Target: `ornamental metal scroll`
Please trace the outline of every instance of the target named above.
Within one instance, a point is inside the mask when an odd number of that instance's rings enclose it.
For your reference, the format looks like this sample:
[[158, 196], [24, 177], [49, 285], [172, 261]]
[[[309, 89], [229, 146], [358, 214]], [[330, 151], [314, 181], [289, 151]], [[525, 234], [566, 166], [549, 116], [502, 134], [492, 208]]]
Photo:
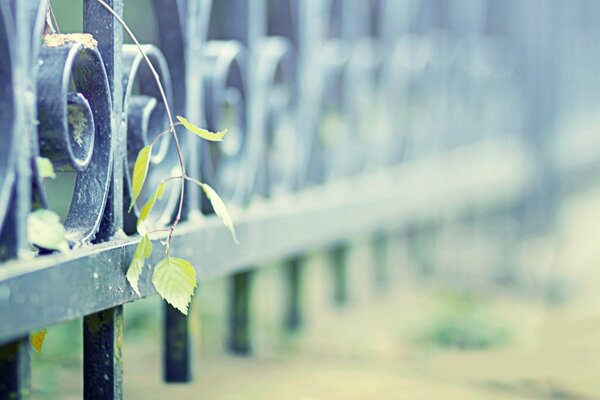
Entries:
[[301, 161], [298, 156], [298, 148], [303, 145], [297, 134], [296, 127], [298, 123], [297, 116], [297, 94], [295, 90], [297, 79], [297, 72], [295, 64], [295, 53], [292, 43], [284, 37], [269, 37], [262, 40], [258, 50], [258, 59], [255, 79], [257, 80], [255, 101], [259, 104], [258, 110], [265, 132], [262, 149], [263, 153], [261, 165], [264, 169], [264, 194], [270, 196], [282, 191], [290, 191], [297, 187], [298, 166]]
[[[186, 116], [190, 121], [194, 121], [203, 126], [206, 124], [204, 98], [203, 77], [204, 73], [202, 69], [204, 44], [206, 40], [212, 0], [153, 0], [153, 4], [159, 35], [160, 48], [166, 60], [172, 79], [173, 100], [172, 105], [173, 114]], [[200, 164], [202, 143], [189, 135], [181, 135], [179, 138], [186, 163], [186, 169], [191, 176], [201, 176], [201, 168]], [[184, 216], [197, 212], [200, 208], [200, 188], [192, 184], [185, 189], [186, 196], [183, 212]]]
[[245, 164], [248, 159], [244, 153], [248, 148], [247, 110], [246, 101], [247, 97], [246, 78], [246, 51], [238, 41], [230, 40], [228, 41], [208, 41], [205, 45], [203, 53], [204, 89], [204, 99], [206, 120], [208, 129], [215, 131], [227, 127], [229, 134], [227, 140], [218, 144], [203, 144], [202, 161], [202, 167], [204, 179], [216, 188], [223, 198], [239, 204], [247, 201], [247, 193], [240, 190], [243, 179], [248, 178], [244, 170]]
[[[57, 47], [41, 46], [37, 80], [37, 102], [39, 146], [41, 155], [51, 160], [58, 171], [73, 174], [74, 186], [69, 209], [64, 222], [66, 237], [71, 243], [89, 242], [93, 240], [100, 225], [107, 199], [113, 163], [112, 132], [111, 126], [112, 106], [108, 81], [100, 54], [95, 48], [86, 48], [79, 42], [70, 42]], [[40, 187], [42, 199], [46, 200], [45, 187]]]
[[191, 56], [186, 45], [193, 41], [186, 40], [186, 31], [189, 24], [191, 24], [196, 14], [195, 13], [189, 14], [197, 0], [190, 1], [172, 0], [153, 0], [153, 8], [156, 20], [161, 54], [167, 64], [163, 71], [168, 71], [170, 75], [177, 78], [172, 82], [172, 102], [171, 106], [175, 115], [187, 115], [186, 110], [186, 103], [188, 90], [187, 83], [188, 60]]
[[351, 122], [352, 128], [348, 131], [351, 136], [349, 140], [355, 145], [352, 149], [353, 157], [349, 166], [349, 174], [355, 175], [365, 170], [372, 170], [382, 167], [390, 157], [388, 153], [393, 147], [394, 138], [390, 131], [390, 123], [385, 119], [390, 114], [384, 114], [384, 110], [378, 89], [382, 68], [381, 49], [376, 41], [370, 38], [364, 38], [357, 41], [352, 47], [345, 82], [346, 91], [345, 96], [346, 108], [350, 110], [348, 118]]
[[353, 116], [346, 94], [348, 87], [347, 79], [351, 50], [347, 43], [338, 39], [329, 39], [324, 45], [320, 55], [320, 72], [322, 77], [321, 88], [321, 110], [318, 142], [320, 146], [316, 149], [323, 173], [320, 177], [321, 182], [332, 179], [348, 176], [353, 168], [351, 168], [355, 155], [356, 143], [353, 143], [349, 131], [356, 131], [351, 122]]
[[[132, 211], [128, 212], [131, 201], [131, 179], [135, 160], [141, 148], [152, 143], [158, 135], [168, 129], [165, 106], [161, 98], [160, 91], [149, 68], [145, 62], [136, 45], [126, 45], [123, 49], [123, 124], [126, 128], [127, 136], [127, 154], [125, 162], [124, 225], [125, 233], [134, 234], [141, 204], [134, 204]], [[179, 171], [175, 146], [171, 144], [171, 139], [168, 135], [157, 140], [151, 159], [146, 184], [142, 192], [141, 199], [147, 199], [152, 195], [152, 191], [166, 178], [177, 175]], [[154, 207], [153, 211], [147, 220], [151, 226], [165, 225], [171, 222], [179, 197], [179, 191], [173, 186], [169, 186], [163, 200]], [[155, 46], [143, 45], [142, 49], [157, 71], [168, 101], [172, 103], [171, 80], [167, 64], [162, 54]]]

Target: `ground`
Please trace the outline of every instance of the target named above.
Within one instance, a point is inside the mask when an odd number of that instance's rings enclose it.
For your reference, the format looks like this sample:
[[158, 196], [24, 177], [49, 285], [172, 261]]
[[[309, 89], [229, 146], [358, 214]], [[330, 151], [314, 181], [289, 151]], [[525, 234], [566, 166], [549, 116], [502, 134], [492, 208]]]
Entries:
[[[243, 358], [228, 355], [223, 349], [226, 321], [226, 281], [222, 280], [202, 285], [193, 308], [192, 328], [198, 344], [194, 384], [166, 385], [161, 380], [159, 319], [161, 306], [156, 298], [125, 306], [126, 331], [124, 351], [126, 399], [297, 400], [379, 400], [424, 399], [497, 400], [548, 399], [575, 400], [600, 399], [600, 295], [597, 269], [600, 253], [595, 238], [600, 237], [596, 223], [600, 214], [600, 193], [590, 193], [588, 201], [571, 202], [561, 215], [556, 233], [521, 246], [521, 259], [530, 264], [528, 275], [535, 282], [563, 281], [566, 295], [556, 298], [542, 295], [538, 285], [497, 290], [471, 290], [474, 284], [448, 286], [438, 281], [415, 279], [402, 245], [396, 243], [392, 249], [390, 283], [385, 290], [374, 286], [368, 245], [357, 245], [351, 259], [350, 302], [345, 306], [334, 306], [331, 300], [331, 282], [323, 256], [314, 255], [304, 271], [304, 327], [299, 333], [290, 334], [281, 329], [282, 290], [280, 270], [274, 266], [263, 269], [255, 280], [253, 310], [254, 356]], [[79, 325], [75, 322], [68, 327], [50, 329], [44, 353], [35, 357], [33, 379], [34, 399], [76, 399], [81, 397], [81, 342]]]
[[[586, 304], [547, 308], [536, 301], [499, 297], [491, 302], [487, 312], [502, 319], [511, 332], [510, 342], [500, 348], [471, 351], [440, 349], [419, 345], [415, 339], [427, 318], [423, 318], [423, 313], [433, 313], [440, 295], [406, 286], [395, 288], [394, 293], [356, 304], [346, 310], [332, 311], [315, 323], [309, 324], [298, 337], [284, 339], [272, 349], [262, 349], [263, 353], [250, 358], [232, 357], [214, 349], [203, 349], [196, 362], [196, 382], [188, 385], [164, 385], [160, 379], [160, 351], [158, 338], [151, 336], [128, 337], [124, 347], [126, 399], [199, 399], [246, 400], [295, 399], [299, 400], [430, 399], [600, 399], [600, 385], [596, 372], [600, 369], [600, 307], [588, 308]], [[80, 368], [70, 367], [60, 373], [59, 384], [64, 394], [55, 398], [80, 398]], [[39, 392], [37, 398], [53, 398], [47, 393]]]

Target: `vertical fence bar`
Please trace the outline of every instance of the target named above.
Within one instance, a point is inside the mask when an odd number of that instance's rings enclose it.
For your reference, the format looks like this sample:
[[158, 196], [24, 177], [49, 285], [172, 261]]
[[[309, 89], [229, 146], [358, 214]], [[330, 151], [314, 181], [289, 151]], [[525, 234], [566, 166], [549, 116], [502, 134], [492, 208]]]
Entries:
[[[256, 140], [256, 135], [263, 135], [262, 129], [258, 126], [260, 119], [256, 112], [255, 94], [256, 90], [255, 74], [256, 50], [257, 39], [263, 34], [264, 22], [260, 20], [261, 16], [260, 9], [263, 4], [261, 0], [221, 0], [213, 2], [213, 7], [210, 23], [209, 35], [210, 39], [227, 40], [235, 40], [245, 46], [247, 53], [246, 70], [242, 72], [247, 85], [247, 91], [244, 105], [248, 116], [245, 133], [249, 139], [245, 145], [248, 149], [245, 154], [244, 180], [241, 184], [244, 195], [263, 190], [260, 174], [264, 172], [259, 169], [257, 160], [262, 150], [256, 146], [262, 144]], [[229, 320], [227, 346], [232, 353], [240, 355], [249, 355], [252, 350], [250, 334], [250, 301], [253, 272], [249, 270], [234, 274], [229, 280]]]
[[[2, 137], [12, 136], [18, 150], [8, 168], [15, 177], [5, 219], [0, 227], [0, 260], [17, 258], [20, 251], [28, 249], [25, 222], [31, 206], [30, 200], [31, 174], [30, 163], [30, 135], [34, 126], [28, 123], [25, 115], [27, 106], [31, 106], [29, 97], [23, 95], [28, 88], [27, 81], [29, 74], [25, 71], [29, 64], [28, 55], [30, 48], [25, 44], [29, 42], [29, 33], [26, 28], [25, 20], [27, 7], [32, 5], [22, 1], [17, 3], [5, 2], [0, 3], [0, 22], [5, 41], [0, 44], [2, 51], [2, 69], [13, 77], [2, 76], [2, 84], [14, 86], [7, 92], [16, 94], [12, 103], [0, 98], [0, 106], [13, 112], [14, 117], [13, 126], [3, 130]], [[29, 397], [30, 389], [30, 344], [28, 335], [0, 346], [0, 399], [22, 400]], [[0, 162], [9, 162], [7, 159]]]
[[250, 325], [251, 286], [253, 275], [253, 271], [246, 271], [234, 274], [230, 281], [229, 330], [228, 347], [231, 352], [238, 355], [248, 355], [252, 352]]
[[[193, 121], [202, 121], [202, 78], [199, 72], [199, 64], [193, 55], [201, 54], [200, 42], [199, 12], [200, 0], [191, 0], [179, 3], [169, 0], [153, 0], [159, 30], [161, 50], [165, 56], [173, 78], [173, 101], [171, 105], [174, 115], [182, 115]], [[165, 302], [163, 308], [164, 315], [163, 324], [163, 379], [169, 383], [183, 383], [193, 380], [192, 359], [192, 341], [189, 330], [189, 318]], [[199, 169], [198, 162], [198, 142], [183, 136], [182, 140], [187, 164], [186, 169], [194, 176]], [[200, 202], [200, 196], [197, 185], [186, 185], [183, 218], [188, 219], [190, 214], [197, 211], [197, 206]]]
[[349, 249], [347, 244], [340, 244], [330, 250], [329, 254], [333, 283], [333, 303], [340, 306], [348, 304], [349, 299], [349, 288], [347, 264]]
[[165, 303], [164, 308], [163, 341], [163, 377], [166, 382], [171, 383], [181, 383], [190, 382], [193, 378], [192, 369], [191, 338], [189, 330], [189, 317], [181, 313], [180, 311]]
[[[4, 399], [19, 400], [28, 398], [30, 389], [30, 344], [29, 337], [26, 336], [10, 343], [0, 346], [0, 399]], [[9, 255], [12, 257], [16, 256], [17, 242], [17, 234], [16, 230], [18, 213], [12, 211], [6, 218], [4, 230], [0, 236], [0, 240], [3, 245], [8, 247], [2, 250], [7, 250]], [[13, 196], [10, 209], [15, 210], [14, 197]]]
[[123, 306], [119, 306], [88, 316], [84, 318], [84, 399], [93, 400], [122, 399], [122, 376], [123, 372], [122, 361], [123, 323]]
[[[122, 122], [123, 96], [122, 90], [122, 58], [123, 30], [117, 20], [95, 0], [84, 0], [84, 32], [91, 33], [98, 42], [98, 49], [102, 56], [108, 79], [109, 86], [111, 91], [113, 112], [111, 124], [113, 132], [113, 177], [101, 226], [96, 236], [96, 241], [105, 241], [111, 238], [123, 228], [123, 175], [125, 143], [125, 135], [120, 134]], [[105, 2], [110, 6], [121, 16], [123, 15], [123, 0], [106, 0]]]
[[302, 303], [302, 294], [301, 290], [302, 280], [302, 268], [305, 258], [303, 257], [295, 257], [286, 262], [284, 266], [284, 275], [286, 283], [286, 288], [285, 295], [286, 297], [284, 313], [284, 325], [287, 330], [291, 332], [299, 330], [302, 325], [302, 313], [301, 309]]
[[[120, 134], [122, 117], [122, 73], [121, 69], [123, 37], [122, 28], [116, 19], [95, 0], [84, 0], [84, 31], [93, 35], [98, 42], [98, 48], [102, 56], [111, 91], [113, 112], [111, 118], [113, 143], [112, 148], [114, 156], [113, 175], [103, 219], [97, 237], [97, 241], [105, 241], [121, 231], [123, 224], [123, 170], [125, 141], [124, 136]], [[121, 350], [123, 338], [123, 305], [84, 317], [84, 399], [122, 399], [122, 355]], [[118, 15], [123, 16], [123, 0], [106, 0], [106, 3], [114, 9]]]
[[389, 271], [388, 254], [388, 246], [389, 240], [385, 233], [381, 232], [381, 233], [376, 234], [372, 240], [372, 249], [374, 261], [374, 286], [378, 293], [388, 288], [389, 279], [390, 275]]
[[30, 346], [28, 337], [7, 344], [0, 347], [0, 399], [21, 400], [29, 397], [30, 375], [30, 357], [29, 350]]

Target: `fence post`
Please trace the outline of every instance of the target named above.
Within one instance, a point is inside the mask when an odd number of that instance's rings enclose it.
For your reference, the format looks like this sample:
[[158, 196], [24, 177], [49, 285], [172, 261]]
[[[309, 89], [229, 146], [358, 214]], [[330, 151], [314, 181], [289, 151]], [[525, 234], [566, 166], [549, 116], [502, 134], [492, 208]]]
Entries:
[[[33, 126], [27, 123], [33, 105], [31, 101], [20, 96], [14, 96], [11, 103], [11, 98], [0, 98], [0, 105], [5, 111], [12, 112], [15, 117], [13, 126], [3, 126], [2, 139], [12, 136], [18, 150], [12, 165], [8, 166], [16, 178], [13, 184], [4, 221], [0, 221], [0, 260], [16, 259], [21, 251], [28, 251], [25, 221], [31, 209], [30, 152], [30, 143]], [[7, 74], [2, 76], [2, 84], [9, 87], [8, 93], [22, 93], [30, 89], [29, 58], [30, 46], [28, 46], [30, 33], [23, 22], [32, 4], [22, 1], [11, 5], [9, 1], [0, 3], [0, 69]], [[22, 400], [29, 397], [30, 389], [30, 347], [29, 334], [0, 346], [0, 399]]]
[[302, 269], [304, 258], [302, 257], [294, 257], [285, 263], [284, 269], [286, 288], [285, 295], [286, 297], [284, 313], [284, 322], [285, 328], [289, 331], [297, 331], [302, 325], [302, 314], [301, 310], [302, 296], [301, 290], [302, 278]]
[[329, 251], [329, 259], [333, 282], [333, 303], [340, 306], [347, 304], [349, 300], [349, 287], [347, 265], [348, 254], [349, 250], [347, 244], [339, 244]]
[[[199, 0], [189, 0], [181, 3], [170, 0], [153, 0], [158, 25], [160, 46], [165, 57], [172, 77], [180, 77], [172, 80], [173, 90], [173, 101], [171, 105], [174, 115], [183, 115], [193, 121], [204, 121], [202, 96], [203, 96], [201, 65], [197, 57], [203, 50], [203, 44], [206, 40], [205, 35], [207, 16], [203, 14], [210, 10], [210, 4]], [[163, 307], [164, 313], [163, 328], [163, 380], [168, 383], [183, 383], [193, 381], [192, 340], [189, 330], [189, 318], [173, 307], [165, 303]], [[186, 169], [194, 173], [199, 170], [198, 142], [187, 137], [179, 138], [188, 151], [186, 155], [188, 163]], [[194, 184], [186, 186], [185, 193], [186, 197], [182, 217], [186, 219], [196, 211], [196, 205], [200, 203], [199, 188]]]
[[378, 293], [383, 290], [387, 289], [388, 287], [390, 271], [389, 272], [388, 255], [387, 253], [388, 249], [389, 239], [384, 232], [376, 234], [372, 240], [372, 249], [374, 260], [374, 286]]
[[229, 330], [228, 347], [231, 352], [240, 355], [249, 355], [252, 350], [250, 328], [251, 285], [254, 271], [245, 271], [237, 273], [230, 278], [230, 283]]
[[163, 343], [163, 359], [164, 365], [163, 374], [165, 382], [174, 383], [181, 383], [190, 382], [193, 376], [192, 371], [191, 340], [189, 329], [189, 317], [181, 313], [181, 312], [165, 302], [164, 306]]
[[25, 337], [0, 347], [0, 398], [3, 399], [19, 400], [28, 398], [30, 389], [30, 347], [29, 338]]
[[[122, 115], [122, 56], [123, 34], [122, 28], [116, 19], [95, 0], [84, 0], [84, 31], [92, 34], [98, 42], [98, 48], [102, 56], [111, 92], [113, 112], [111, 121], [113, 142], [112, 148], [114, 153], [113, 174], [104, 216], [97, 237], [98, 242], [107, 240], [123, 229], [123, 191], [124, 135], [120, 135]], [[123, 305], [84, 317], [84, 399], [122, 399], [122, 358], [121, 349], [123, 337]], [[106, 0], [106, 3], [114, 9], [118, 15], [123, 16], [123, 0]]]
[[122, 360], [123, 325], [123, 305], [84, 317], [84, 400], [122, 399], [122, 375], [123, 371]]

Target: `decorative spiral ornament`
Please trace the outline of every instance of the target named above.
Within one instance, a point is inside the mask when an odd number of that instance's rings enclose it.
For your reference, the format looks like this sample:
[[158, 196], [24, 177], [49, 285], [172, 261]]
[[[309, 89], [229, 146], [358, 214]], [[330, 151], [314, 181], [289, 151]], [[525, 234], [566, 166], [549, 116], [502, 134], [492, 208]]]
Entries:
[[161, 57], [166, 64], [172, 76], [179, 78], [171, 82], [172, 87], [171, 94], [173, 97], [171, 106], [175, 115], [187, 115], [186, 110], [186, 98], [188, 90], [186, 78], [186, 72], [187, 68], [186, 61], [186, 34], [187, 25], [195, 23], [195, 17], [198, 13], [197, 9], [199, 0], [153, 0], [153, 8], [156, 19], [160, 42]]
[[[49, 47], [44, 44], [40, 50], [37, 83], [37, 102], [39, 146], [40, 154], [51, 160], [57, 171], [74, 173], [74, 188], [69, 208], [64, 222], [67, 239], [72, 243], [89, 242], [94, 238], [100, 224], [106, 203], [112, 170], [113, 157], [111, 121], [112, 117], [111, 99], [107, 77], [100, 54], [95, 48], [84, 48], [82, 44], [72, 42], [56, 47]], [[42, 199], [46, 199], [46, 187], [40, 187]]]
[[300, 163], [298, 148], [301, 144], [295, 128], [297, 122], [295, 85], [297, 80], [293, 47], [290, 41], [282, 37], [271, 37], [263, 40], [259, 49], [258, 65], [256, 74], [257, 86], [256, 101], [259, 105], [259, 113], [264, 118], [263, 125], [267, 136], [263, 137], [264, 165], [266, 172], [266, 194], [270, 195], [280, 191], [288, 191], [295, 188], [299, 172], [297, 169]]
[[398, 41], [394, 46], [387, 59], [383, 63], [378, 78], [378, 92], [379, 110], [383, 113], [382, 122], [391, 140], [390, 145], [382, 152], [383, 162], [387, 164], [399, 163], [404, 157], [409, 140], [411, 113], [410, 107], [411, 101], [409, 93], [412, 75], [415, 68], [408, 62], [410, 41], [407, 37]]
[[353, 119], [351, 104], [348, 98], [348, 82], [350, 50], [343, 41], [333, 39], [326, 42], [321, 53], [321, 70], [322, 76], [321, 111], [318, 141], [319, 146], [313, 150], [315, 154], [314, 160], [320, 163], [321, 175], [318, 179], [319, 183], [331, 178], [339, 178], [349, 175], [353, 161], [356, 143], [352, 143], [356, 127], [352, 125]]
[[[140, 197], [140, 204], [134, 204], [132, 212], [128, 212], [132, 197], [131, 189], [133, 168], [137, 155], [143, 146], [150, 145], [158, 134], [168, 129], [169, 125], [166, 116], [166, 108], [152, 73], [135, 45], [126, 45], [123, 49], [123, 85], [124, 89], [123, 124], [126, 128], [127, 136], [127, 151], [125, 171], [124, 216], [124, 228], [126, 233], [131, 234], [136, 232], [137, 217], [142, 204], [160, 184], [162, 180], [180, 173], [175, 146], [171, 144], [172, 138], [169, 134], [155, 142], [145, 186]], [[179, 185], [169, 185], [163, 199], [157, 203], [148, 219], [149, 225], [163, 225], [170, 222], [179, 197]], [[168, 68], [162, 53], [154, 46], [144, 45], [142, 49], [157, 71], [168, 101], [172, 102], [171, 80]]]
[[205, 180], [216, 187], [222, 197], [236, 203], [243, 203], [246, 199], [247, 193], [244, 189], [244, 181], [248, 182], [249, 178], [246, 168], [248, 157], [248, 150], [246, 98], [245, 67], [245, 50], [238, 41], [208, 41], [203, 56], [205, 114], [209, 131], [216, 131], [227, 127], [229, 134], [221, 144], [203, 143], [202, 166]]
[[393, 143], [394, 138], [389, 129], [390, 124], [386, 119], [387, 115], [383, 111], [378, 91], [378, 80], [381, 74], [382, 60], [380, 56], [380, 49], [373, 39], [363, 38], [353, 45], [345, 80], [345, 102], [348, 109], [347, 116], [351, 121], [350, 137], [348, 139], [352, 144], [352, 152], [353, 156], [349, 166], [349, 174], [356, 174], [367, 168], [376, 168], [385, 164], [390, 157], [387, 153], [393, 148]]

